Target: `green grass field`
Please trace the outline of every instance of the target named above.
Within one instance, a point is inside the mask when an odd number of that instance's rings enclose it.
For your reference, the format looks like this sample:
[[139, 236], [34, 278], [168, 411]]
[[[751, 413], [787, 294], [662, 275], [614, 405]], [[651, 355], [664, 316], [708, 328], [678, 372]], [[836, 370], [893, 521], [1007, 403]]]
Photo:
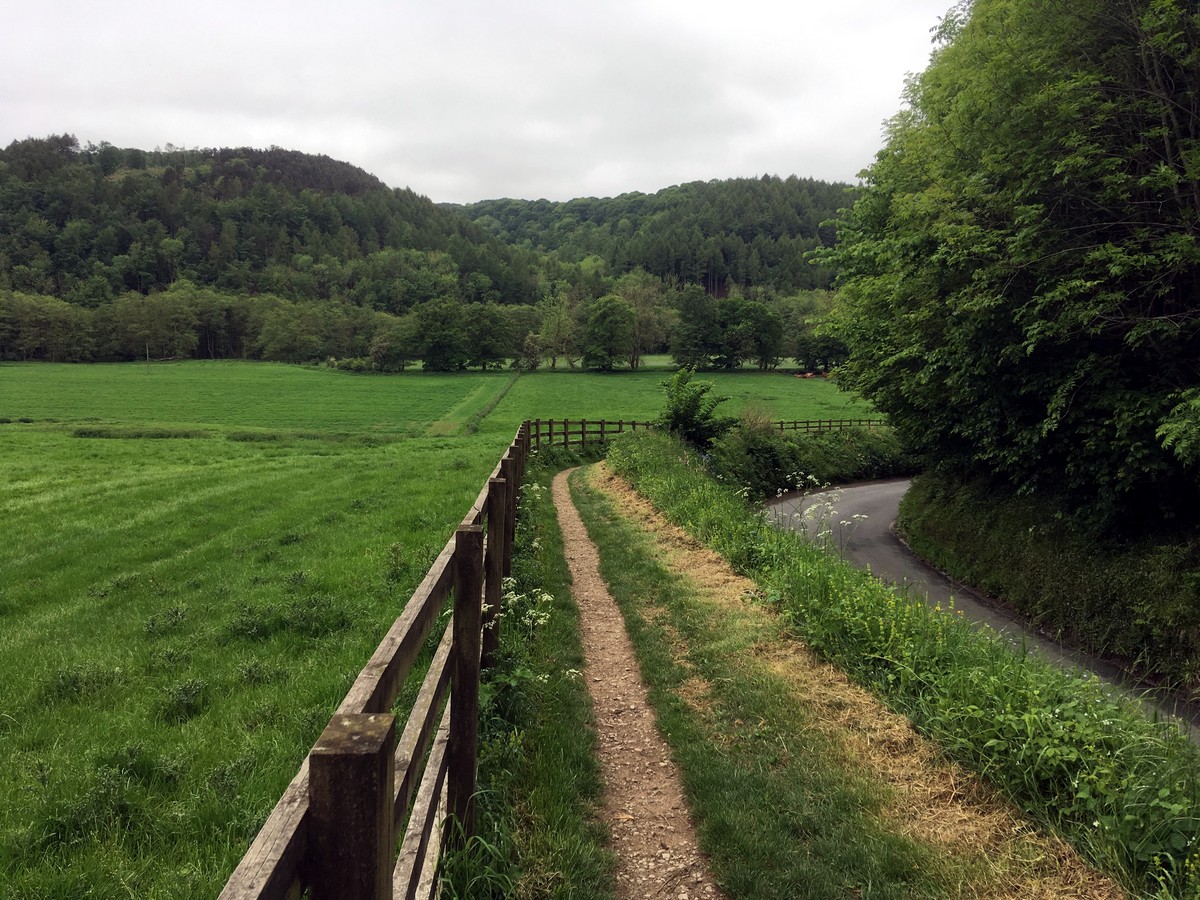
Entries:
[[[266, 364], [194, 363], [150, 365], [0, 365], [0, 505], [7, 537], [0, 545], [0, 758], [0, 884], [4, 898], [214, 897], [353, 679], [463, 515], [523, 417], [651, 418], [661, 405], [660, 373], [597, 375], [540, 373], [515, 379], [508, 373], [376, 377]], [[749, 373], [715, 377], [722, 392], [767, 403], [780, 418], [865, 414], [828, 383]]]

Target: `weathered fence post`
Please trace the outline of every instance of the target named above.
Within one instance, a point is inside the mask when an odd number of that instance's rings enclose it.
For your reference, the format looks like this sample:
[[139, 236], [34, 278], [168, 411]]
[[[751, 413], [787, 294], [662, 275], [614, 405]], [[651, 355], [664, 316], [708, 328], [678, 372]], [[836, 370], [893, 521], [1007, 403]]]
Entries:
[[587, 419], [580, 419], [580, 444], [581, 448], [586, 448], [587, 442]]
[[315, 900], [392, 900], [392, 853], [395, 845], [393, 804], [395, 728], [394, 715], [379, 714], [334, 715], [309, 756], [309, 797], [311, 824], [309, 852], [311, 895]]
[[454, 818], [448, 838], [451, 846], [459, 846], [473, 834], [478, 730], [479, 663], [481, 644], [481, 609], [483, 578], [483, 532], [479, 525], [463, 526], [457, 530], [454, 555], [455, 591], [451, 661], [451, 714], [449, 739], [447, 747], [447, 811]]
[[535, 445], [534, 450], [540, 450], [541, 446], [541, 419], [539, 418], [534, 421], [533, 430]]
[[507, 495], [507, 481], [503, 478], [492, 478], [489, 482], [486, 510], [487, 520], [487, 535], [485, 560], [483, 629], [482, 638], [481, 668], [489, 668], [495, 661], [499, 645], [501, 621], [502, 583], [508, 536], [507, 521], [508, 508]]

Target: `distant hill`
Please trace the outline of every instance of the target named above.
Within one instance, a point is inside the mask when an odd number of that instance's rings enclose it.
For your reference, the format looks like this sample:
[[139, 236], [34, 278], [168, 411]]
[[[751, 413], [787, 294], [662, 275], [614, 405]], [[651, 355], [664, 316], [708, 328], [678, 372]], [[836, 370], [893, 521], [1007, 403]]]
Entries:
[[[425, 299], [419, 281], [443, 287], [448, 274], [474, 298], [510, 303], [533, 302], [536, 279], [530, 254], [515, 254], [499, 239], [408, 189], [392, 189], [362, 169], [331, 159], [277, 148], [127, 150], [104, 143], [81, 148], [73, 135], [56, 135], [14, 142], [0, 152], [0, 288], [58, 297], [91, 307], [125, 291], [153, 292], [183, 277], [199, 285], [252, 293], [267, 292], [296, 300], [344, 295], [363, 305], [398, 312]], [[402, 291], [380, 281], [402, 271], [422, 270]]]
[[697, 283], [720, 297], [733, 286], [770, 289], [781, 293], [828, 287], [833, 273], [807, 265], [803, 255], [815, 247], [832, 244], [836, 237], [832, 226], [822, 224], [851, 202], [849, 185], [804, 178], [767, 176], [681, 184], [652, 194], [630, 193], [607, 199], [585, 198], [562, 202], [498, 199], [463, 205], [447, 205], [503, 241], [554, 253], [564, 262], [577, 263], [590, 256], [600, 258], [615, 276], [639, 267], [659, 277], [682, 284]]

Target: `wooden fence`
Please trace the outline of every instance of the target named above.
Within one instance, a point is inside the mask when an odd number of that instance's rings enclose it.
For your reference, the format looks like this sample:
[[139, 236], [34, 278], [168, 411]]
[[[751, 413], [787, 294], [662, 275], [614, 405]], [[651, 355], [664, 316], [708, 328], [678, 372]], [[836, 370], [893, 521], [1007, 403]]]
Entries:
[[888, 427], [885, 419], [831, 419], [829, 420], [815, 420], [781, 421], [774, 423], [781, 431], [792, 430], [813, 433], [831, 431], [840, 431], [858, 428], [873, 428]]
[[[566, 447], [585, 447], [589, 444], [603, 443], [612, 437], [625, 432], [654, 427], [650, 422], [625, 420], [547, 419], [537, 419], [529, 422], [532, 449], [539, 450], [543, 447], [557, 446]], [[809, 420], [779, 421], [771, 423], [781, 431], [791, 430], [809, 433], [845, 430], [855, 428], [869, 428], [884, 427], [888, 424], [882, 419], [830, 419], [826, 420]]]
[[[472, 507], [359, 676], [226, 885], [221, 900], [310, 897], [314, 900], [371, 900], [433, 896], [443, 838], [452, 843], [473, 832], [480, 671], [493, 657], [497, 646], [502, 579], [510, 573], [518, 493], [530, 447], [530, 423], [524, 423]], [[409, 716], [397, 738], [397, 723], [390, 711], [451, 592], [455, 608]]]
[[613, 436], [629, 431], [643, 430], [653, 427], [651, 422], [626, 420], [546, 419], [537, 419], [528, 423], [530, 427], [530, 439], [533, 450], [539, 450], [544, 447], [555, 446], [569, 447], [574, 446], [584, 447], [591, 443], [603, 443]]
[[[316, 900], [377, 900], [434, 896], [441, 849], [473, 833], [480, 672], [494, 657], [498, 644], [502, 579], [510, 574], [518, 495], [530, 451], [550, 446], [586, 446], [622, 433], [652, 427], [648, 422], [619, 420], [538, 420], [523, 423], [472, 507], [350, 689], [221, 893], [220, 900], [292, 900], [304, 895]], [[411, 711], [400, 732], [391, 709], [450, 594], [455, 606]], [[880, 419], [779, 422], [780, 430], [824, 431], [884, 425]]]

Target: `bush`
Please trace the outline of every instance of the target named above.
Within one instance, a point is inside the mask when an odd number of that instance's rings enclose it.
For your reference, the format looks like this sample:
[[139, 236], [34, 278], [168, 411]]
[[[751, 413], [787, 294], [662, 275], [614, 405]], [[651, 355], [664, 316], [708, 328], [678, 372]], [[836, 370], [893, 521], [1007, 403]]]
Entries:
[[759, 500], [811, 485], [843, 484], [854, 481], [910, 475], [918, 469], [916, 458], [906, 451], [891, 428], [853, 429], [808, 434], [778, 431], [760, 412], [744, 412], [741, 423], [714, 443], [708, 458], [709, 470], [727, 484], [746, 489], [750, 498]]
[[693, 382], [694, 369], [681, 369], [668, 381], [663, 383], [667, 401], [665, 410], [654, 424], [679, 437], [690, 445], [705, 450], [715, 440], [731, 428], [735, 419], [716, 416], [715, 408], [729, 398], [709, 395], [715, 385], [710, 382]]

